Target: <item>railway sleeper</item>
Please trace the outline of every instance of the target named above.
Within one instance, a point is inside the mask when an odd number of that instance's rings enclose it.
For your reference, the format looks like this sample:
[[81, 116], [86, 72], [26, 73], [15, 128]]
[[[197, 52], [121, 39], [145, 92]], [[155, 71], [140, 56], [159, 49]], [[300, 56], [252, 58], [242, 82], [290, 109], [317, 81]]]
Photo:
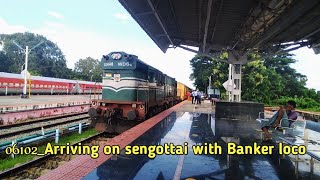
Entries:
[[48, 169], [51, 170], [57, 168], [59, 164], [58, 160], [54, 159], [49, 159], [51, 160], [46, 161], [45, 165], [43, 167], [44, 169]]
[[21, 179], [35, 179], [41, 176], [41, 173], [42, 169], [38, 167], [35, 167], [31, 168], [27, 170], [23, 173], [21, 177], [23, 178]]
[[60, 161], [70, 161], [72, 159], [72, 155], [70, 154], [62, 154], [64, 155], [59, 155], [58, 158]]

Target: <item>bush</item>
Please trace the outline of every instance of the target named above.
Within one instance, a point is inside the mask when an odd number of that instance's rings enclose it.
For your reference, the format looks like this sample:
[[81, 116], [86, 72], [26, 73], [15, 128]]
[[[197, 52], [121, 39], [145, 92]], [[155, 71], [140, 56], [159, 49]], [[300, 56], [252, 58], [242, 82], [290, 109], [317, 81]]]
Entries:
[[276, 106], [280, 105], [284, 105], [290, 100], [292, 100], [296, 102], [297, 104], [297, 109], [307, 109], [311, 110], [311, 109], [316, 111], [320, 111], [320, 103], [314, 100], [315, 99], [307, 98], [291, 98], [283, 96], [278, 99], [272, 101], [271, 104], [272, 105]]

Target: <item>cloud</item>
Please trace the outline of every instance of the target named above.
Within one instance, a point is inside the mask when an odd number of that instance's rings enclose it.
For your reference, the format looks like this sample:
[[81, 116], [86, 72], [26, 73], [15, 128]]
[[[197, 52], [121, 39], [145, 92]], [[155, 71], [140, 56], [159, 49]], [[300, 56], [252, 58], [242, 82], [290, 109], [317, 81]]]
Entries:
[[[77, 61], [81, 58], [91, 57], [100, 60], [102, 56], [112, 51], [124, 51], [136, 55], [148, 64], [158, 69], [179, 81], [193, 88], [192, 82], [188, 79], [192, 71], [189, 60], [196, 54], [178, 48], [174, 49], [168, 49], [167, 53], [164, 54], [153, 42], [149, 37], [146, 37], [148, 43], [138, 43], [134, 40], [118, 38], [108, 34], [100, 34], [96, 32], [85, 31], [60, 23], [52, 21], [44, 21], [42, 28], [30, 29], [21, 25], [10, 24], [0, 17], [0, 33], [10, 34], [18, 32], [23, 32], [27, 31], [43, 35], [55, 43], [60, 47], [66, 58], [68, 67], [73, 68], [76, 61]], [[315, 55], [311, 49], [306, 48], [302, 48], [293, 52], [297, 57], [293, 57], [299, 61], [291, 66], [298, 71], [298, 72], [308, 76], [307, 88], [313, 88], [320, 90], [318, 67], [320, 67], [320, 55]], [[118, 15], [119, 17], [126, 20], [130, 19], [129, 15], [123, 14], [125, 15]]]
[[48, 15], [57, 19], [62, 19], [65, 17], [63, 15], [57, 12], [53, 11], [48, 11]]
[[0, 17], [0, 33], [7, 34], [11, 34], [19, 32], [24, 32], [29, 30], [25, 27], [21, 25], [9, 25], [4, 19]]
[[123, 22], [125, 22], [129, 20], [130, 20], [130, 16], [126, 13], [118, 13], [114, 14], [114, 17], [119, 20]]
[[[164, 54], [153, 42], [149, 37], [146, 37], [148, 43], [138, 43], [134, 40], [118, 38], [108, 34], [100, 34], [96, 32], [85, 31], [59, 23], [51, 21], [44, 21], [43, 26], [40, 28], [27, 30], [31, 32], [43, 35], [60, 47], [66, 58], [68, 68], [74, 68], [74, 64], [81, 58], [91, 57], [100, 60], [102, 56], [113, 51], [124, 51], [138, 56], [141, 60], [165, 73], [172, 77], [176, 78], [176, 80], [185, 84], [192, 88], [193, 86], [192, 82], [188, 79], [192, 71], [189, 61], [195, 54], [178, 48], [174, 49], [170, 49]], [[8, 27], [7, 29], [12, 29], [10, 25], [3, 20]], [[20, 28], [23, 33], [25, 28], [21, 28]]]
[[100, 60], [102, 56], [113, 51], [124, 51], [128, 53], [137, 55], [141, 60], [165, 73], [190, 87], [194, 87], [192, 83], [189, 79], [189, 76], [192, 72], [189, 61], [195, 54], [181, 49], [169, 49], [165, 55], [155, 44], [150, 45], [148, 44], [138, 44], [133, 40], [123, 40], [109, 35], [86, 31], [82, 31], [71, 27], [64, 26], [62, 27], [51, 28], [47, 27], [36, 32], [44, 35], [49, 39], [57, 43], [66, 56], [68, 68], [73, 68], [75, 63], [81, 58], [90, 57]]
[[62, 23], [51, 21], [44, 21], [45, 26], [53, 28], [60, 28], [64, 26], [64, 24]]
[[307, 76], [308, 80], [306, 86], [309, 88], [313, 88], [320, 91], [319, 76], [320, 58], [320, 54], [315, 54], [313, 50], [306, 47], [302, 48], [292, 52], [292, 53], [297, 55], [293, 58], [297, 60], [297, 62], [291, 66], [294, 68], [300, 73]]

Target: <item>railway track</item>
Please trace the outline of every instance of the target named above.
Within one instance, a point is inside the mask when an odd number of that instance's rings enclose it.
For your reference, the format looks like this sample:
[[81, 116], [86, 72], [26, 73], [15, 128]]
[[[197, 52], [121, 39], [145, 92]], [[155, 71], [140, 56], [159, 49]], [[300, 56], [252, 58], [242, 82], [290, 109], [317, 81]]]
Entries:
[[[0, 179], [34, 179], [39, 177], [46, 171], [57, 168], [58, 166], [64, 162], [69, 161], [71, 160], [73, 155], [57, 155], [47, 154], [29, 162], [2, 172], [0, 172]], [[102, 142], [108, 141], [111, 138], [115, 137], [117, 134], [112, 133], [108, 133], [102, 132], [73, 144], [70, 146], [75, 146], [79, 144], [80, 143], [83, 145], [89, 145], [91, 146], [96, 145], [100, 145], [101, 141]]]
[[45, 118], [37, 120], [14, 124], [10, 125], [0, 126], [0, 137], [1, 141], [5, 141], [9, 140], [8, 138], [16, 136], [23, 136], [24, 134], [36, 131], [41, 131], [42, 128], [45, 129], [51, 128], [56, 126], [60, 126], [66, 124], [72, 123], [74, 122], [87, 120], [89, 117], [86, 113], [82, 113], [80, 114], [72, 114], [55, 117]]
[[28, 121], [16, 123], [13, 124], [3, 125], [0, 126], [0, 131], [16, 127], [19, 127], [27, 125], [34, 123], [39, 123], [51, 120], [54, 120], [58, 118], [64, 118], [74, 116], [76, 115], [87, 114], [87, 112], [82, 112], [84, 113], [73, 113], [64, 115], [48, 117], [40, 118]]

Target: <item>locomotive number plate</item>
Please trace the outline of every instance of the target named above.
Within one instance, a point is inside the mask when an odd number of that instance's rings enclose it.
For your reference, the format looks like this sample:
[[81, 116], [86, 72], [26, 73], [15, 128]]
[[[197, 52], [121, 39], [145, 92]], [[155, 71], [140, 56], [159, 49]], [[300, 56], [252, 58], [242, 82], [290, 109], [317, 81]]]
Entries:
[[114, 81], [119, 82], [120, 80], [120, 74], [114, 74]]

